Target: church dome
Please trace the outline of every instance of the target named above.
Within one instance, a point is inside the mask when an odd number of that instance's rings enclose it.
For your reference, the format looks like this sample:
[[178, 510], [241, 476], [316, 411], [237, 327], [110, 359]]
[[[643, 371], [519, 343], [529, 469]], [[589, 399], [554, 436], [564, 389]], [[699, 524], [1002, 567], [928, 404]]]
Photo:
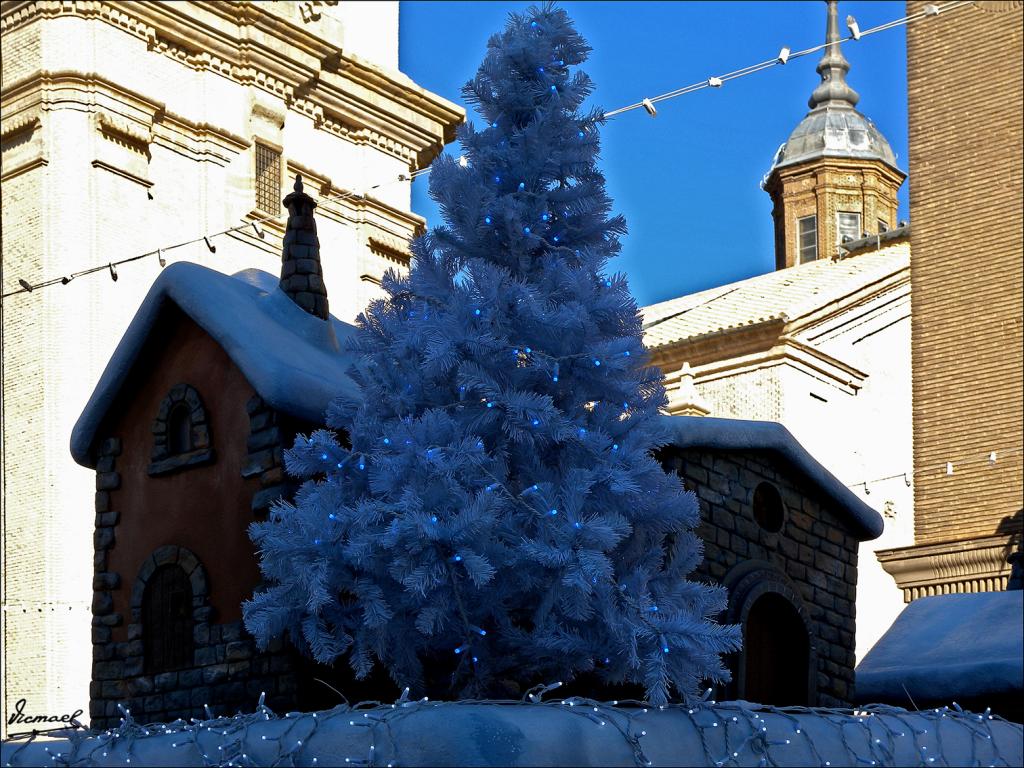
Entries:
[[860, 96], [845, 80], [850, 67], [841, 50], [840, 43], [837, 2], [829, 0], [824, 53], [816, 69], [822, 79], [808, 101], [810, 110], [775, 154], [766, 178], [779, 168], [827, 157], [879, 160], [899, 172], [895, 155], [888, 142], [871, 120], [855, 109]]
[[828, 105], [813, 110], [807, 114], [776, 153], [769, 171], [824, 157], [843, 157], [880, 160], [894, 169], [898, 169], [895, 155], [888, 142], [872, 121], [852, 107], [836, 105]]

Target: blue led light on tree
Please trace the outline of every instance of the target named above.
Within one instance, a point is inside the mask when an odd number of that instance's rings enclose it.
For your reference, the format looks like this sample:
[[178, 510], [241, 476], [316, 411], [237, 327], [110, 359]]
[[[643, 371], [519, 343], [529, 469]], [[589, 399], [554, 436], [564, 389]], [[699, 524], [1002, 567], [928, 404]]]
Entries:
[[[593, 90], [584, 73], [551, 69], [585, 60], [588, 50], [563, 9], [545, 5], [530, 18], [511, 16], [507, 28], [488, 45], [486, 63], [465, 89], [468, 102], [487, 105], [489, 130], [458, 129], [465, 165], [446, 159], [431, 166], [430, 193], [445, 217], [444, 226], [413, 240], [409, 273], [389, 277], [348, 340], [358, 393], [340, 393], [314, 446], [298, 440], [285, 457], [287, 471], [305, 482], [291, 509], [252, 527], [266, 586], [243, 609], [248, 630], [263, 644], [284, 627], [301, 627], [303, 649], [325, 664], [349, 662], [360, 677], [379, 662], [399, 685], [438, 685], [441, 698], [503, 696], [502, 680], [569, 679], [594, 670], [594, 658], [616, 658], [616, 665], [597, 672], [643, 688], [653, 702], [690, 691], [694, 680], [726, 678], [716, 655], [735, 649], [738, 632], [712, 625], [725, 604], [722, 590], [686, 581], [696, 555], [694, 501], [650, 454], [660, 438], [660, 385], [625, 349], [642, 349], [640, 319], [624, 279], [605, 276], [626, 225], [613, 211], [597, 165], [600, 113], [583, 113], [583, 100]], [[322, 454], [348, 456], [373, 473], [322, 473]], [[310, 568], [308, 547], [314, 536], [328, 543], [329, 568]], [[343, 433], [351, 446], [387, 446], [364, 457], [340, 446]], [[683, 555], [666, 562], [662, 545], [671, 533]], [[586, 643], [552, 654], [565, 636], [586, 637]], [[338, 605], [338, 595], [354, 593], [357, 611]], [[423, 668], [443, 657], [451, 665], [426, 676]], [[537, 615], [525, 628], [510, 617]], [[692, 648], [692, 653], [663, 653], [671, 646]], [[662, 613], [647, 612], [656, 595]], [[533, 237], [535, 219], [545, 228]], [[616, 288], [613, 296], [593, 288]]]

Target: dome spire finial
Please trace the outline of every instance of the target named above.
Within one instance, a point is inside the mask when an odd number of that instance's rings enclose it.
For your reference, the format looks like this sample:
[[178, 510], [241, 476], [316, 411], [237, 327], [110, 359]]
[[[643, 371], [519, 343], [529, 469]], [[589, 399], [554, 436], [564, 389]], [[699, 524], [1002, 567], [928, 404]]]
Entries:
[[850, 67], [849, 63], [841, 52], [837, 0], [826, 0], [827, 4], [826, 47], [816, 69], [821, 77], [821, 82], [814, 90], [808, 102], [809, 107], [813, 110], [829, 106], [854, 107], [859, 100], [859, 95], [847, 84], [845, 77]]

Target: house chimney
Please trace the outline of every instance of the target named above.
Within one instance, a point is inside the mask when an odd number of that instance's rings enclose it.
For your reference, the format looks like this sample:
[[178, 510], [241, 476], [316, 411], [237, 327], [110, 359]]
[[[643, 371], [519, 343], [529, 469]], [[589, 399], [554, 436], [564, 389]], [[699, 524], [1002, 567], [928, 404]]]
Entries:
[[319, 251], [319, 245], [313, 211], [317, 203], [303, 191], [301, 175], [296, 175], [293, 191], [284, 198], [283, 204], [288, 210], [289, 216], [283, 242], [280, 287], [300, 308], [325, 321], [329, 315], [327, 292], [324, 283]]

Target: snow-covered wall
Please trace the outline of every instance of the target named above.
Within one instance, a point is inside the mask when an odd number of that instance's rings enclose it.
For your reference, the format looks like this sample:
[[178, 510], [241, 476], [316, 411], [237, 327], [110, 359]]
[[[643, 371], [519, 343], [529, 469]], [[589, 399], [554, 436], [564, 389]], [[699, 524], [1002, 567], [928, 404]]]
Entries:
[[331, 711], [278, 717], [262, 709], [253, 714], [186, 724], [138, 726], [129, 720], [118, 731], [67, 740], [3, 743], [3, 765], [199, 766], [203, 765], [402, 766], [627, 766], [704, 765], [708, 766], [1017, 765], [1024, 763], [1024, 733], [1021, 726], [996, 718], [946, 709], [915, 712], [875, 704], [863, 710], [777, 709], [741, 702], [655, 708], [615, 706], [579, 699], [540, 703], [444, 703], [403, 701], [371, 708], [339, 706]]

